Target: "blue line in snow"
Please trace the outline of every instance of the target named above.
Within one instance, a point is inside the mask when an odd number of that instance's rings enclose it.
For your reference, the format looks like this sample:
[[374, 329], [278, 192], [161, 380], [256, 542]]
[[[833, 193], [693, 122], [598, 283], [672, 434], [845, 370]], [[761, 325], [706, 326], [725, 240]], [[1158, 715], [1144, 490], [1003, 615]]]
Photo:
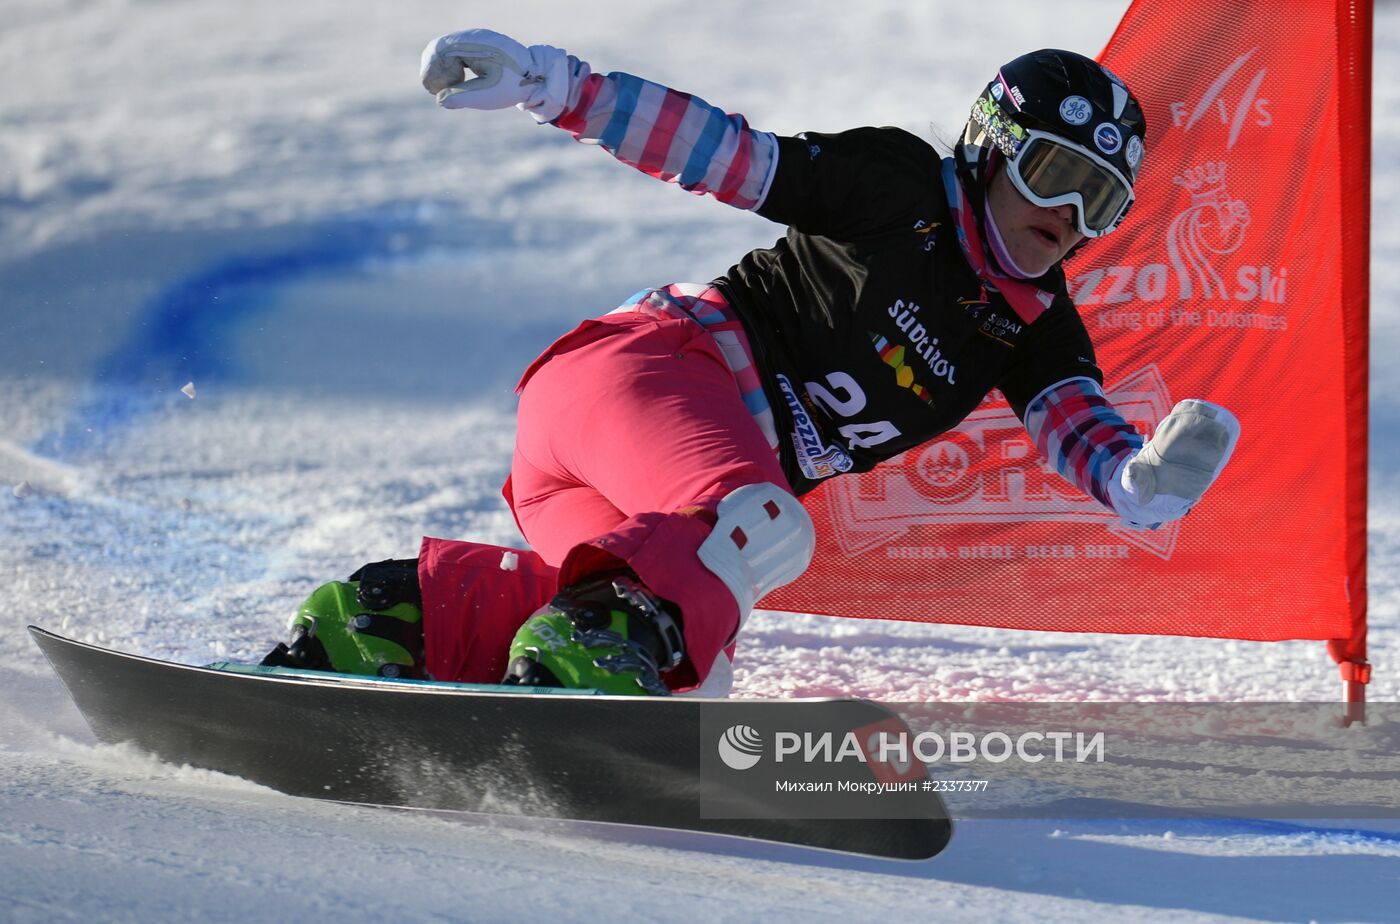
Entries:
[[238, 357], [230, 353], [229, 334], [256, 314], [274, 307], [279, 288], [308, 275], [352, 268], [370, 258], [390, 254], [394, 235], [405, 230], [406, 222], [390, 218], [354, 222], [338, 221], [311, 229], [312, 243], [277, 253], [234, 256], [176, 281], [153, 298], [141, 312], [142, 319], [131, 336], [95, 365], [91, 381], [62, 426], [39, 437], [31, 448], [36, 454], [68, 461], [101, 445], [111, 435], [152, 411], [186, 399], [178, 391], [186, 383], [228, 379], [236, 374]]

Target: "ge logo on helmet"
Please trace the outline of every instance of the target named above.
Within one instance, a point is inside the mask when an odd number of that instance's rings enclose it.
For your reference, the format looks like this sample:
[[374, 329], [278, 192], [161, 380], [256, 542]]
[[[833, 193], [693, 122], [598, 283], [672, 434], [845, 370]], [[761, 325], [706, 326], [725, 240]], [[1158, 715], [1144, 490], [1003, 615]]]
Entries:
[[1122, 147], [1122, 136], [1117, 126], [1110, 123], [1102, 123], [1094, 129], [1094, 141], [1098, 148], [1106, 154], [1111, 155], [1115, 154]]
[[1091, 117], [1092, 111], [1091, 105], [1085, 97], [1077, 95], [1072, 95], [1064, 99], [1060, 105], [1059, 112], [1062, 119], [1068, 124], [1077, 126], [1087, 123]]
[[762, 736], [753, 728], [746, 725], [734, 725], [725, 731], [718, 743], [718, 752], [725, 765], [734, 770], [747, 770], [754, 766], [762, 757], [763, 747]]
[[1125, 155], [1130, 168], [1136, 171], [1141, 163], [1144, 151], [1143, 145], [1141, 140], [1137, 135], [1133, 135], [1128, 139]]

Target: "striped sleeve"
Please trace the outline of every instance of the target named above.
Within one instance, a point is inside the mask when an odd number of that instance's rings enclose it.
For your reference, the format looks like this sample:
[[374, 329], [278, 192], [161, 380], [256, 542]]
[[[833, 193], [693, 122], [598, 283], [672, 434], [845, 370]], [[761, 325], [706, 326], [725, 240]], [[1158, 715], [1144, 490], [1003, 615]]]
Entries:
[[1108, 482], [1122, 460], [1143, 446], [1144, 442], [1139, 432], [1115, 410], [1096, 381], [1086, 377], [1076, 377], [1061, 381], [1045, 389], [1028, 404], [1024, 418], [1025, 426], [1037, 450], [1050, 461], [1058, 472], [1081, 490], [1112, 510]]
[[751, 130], [742, 116], [723, 112], [698, 98], [624, 73], [592, 74], [587, 63], [570, 56], [570, 95], [564, 110], [552, 123], [572, 134], [579, 142], [599, 144], [614, 156], [642, 172], [700, 195], [708, 194], [726, 204], [745, 210], [753, 210], [764, 202], [777, 162], [777, 141], [773, 134]]

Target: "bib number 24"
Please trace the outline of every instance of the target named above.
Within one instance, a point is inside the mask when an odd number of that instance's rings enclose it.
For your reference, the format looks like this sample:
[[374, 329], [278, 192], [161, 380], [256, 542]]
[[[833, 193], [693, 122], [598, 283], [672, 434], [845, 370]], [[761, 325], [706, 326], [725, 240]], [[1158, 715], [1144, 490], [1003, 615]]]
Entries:
[[[815, 382], [806, 382], [805, 387], [812, 400], [825, 408], [833, 418], [848, 419], [855, 417], [864, 410], [867, 402], [865, 394], [853, 377], [846, 373], [837, 371], [826, 375], [826, 384]], [[847, 440], [848, 448], [871, 448], [902, 435], [890, 421], [879, 421], [847, 423], [838, 427], [838, 432]]]

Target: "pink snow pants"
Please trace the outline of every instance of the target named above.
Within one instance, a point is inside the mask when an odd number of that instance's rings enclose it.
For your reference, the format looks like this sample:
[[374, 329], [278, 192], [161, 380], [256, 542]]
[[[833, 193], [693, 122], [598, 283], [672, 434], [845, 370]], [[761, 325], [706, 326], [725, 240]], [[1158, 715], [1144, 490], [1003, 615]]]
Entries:
[[[551, 577], [558, 588], [602, 571], [629, 566], [652, 591], [680, 607], [691, 673], [681, 668], [666, 679], [678, 691], [703, 682], [719, 654], [733, 643], [741, 615], [731, 591], [698, 560], [697, 549], [710, 533], [719, 500], [742, 485], [769, 482], [790, 490], [772, 448], [742, 399], [737, 380], [712, 336], [698, 322], [629, 312], [588, 320], [560, 339], [529, 367], [521, 380], [516, 449], [504, 493], [523, 535], [537, 555], [523, 552], [514, 572], [499, 571], [501, 549], [426, 539], [420, 561], [429, 667], [436, 678], [496, 682], [505, 666], [505, 643], [536, 607], [547, 601], [543, 581]], [[478, 601], [510, 603], [509, 607], [462, 603], [464, 589]], [[486, 669], [498, 671], [494, 677], [472, 676]]]

